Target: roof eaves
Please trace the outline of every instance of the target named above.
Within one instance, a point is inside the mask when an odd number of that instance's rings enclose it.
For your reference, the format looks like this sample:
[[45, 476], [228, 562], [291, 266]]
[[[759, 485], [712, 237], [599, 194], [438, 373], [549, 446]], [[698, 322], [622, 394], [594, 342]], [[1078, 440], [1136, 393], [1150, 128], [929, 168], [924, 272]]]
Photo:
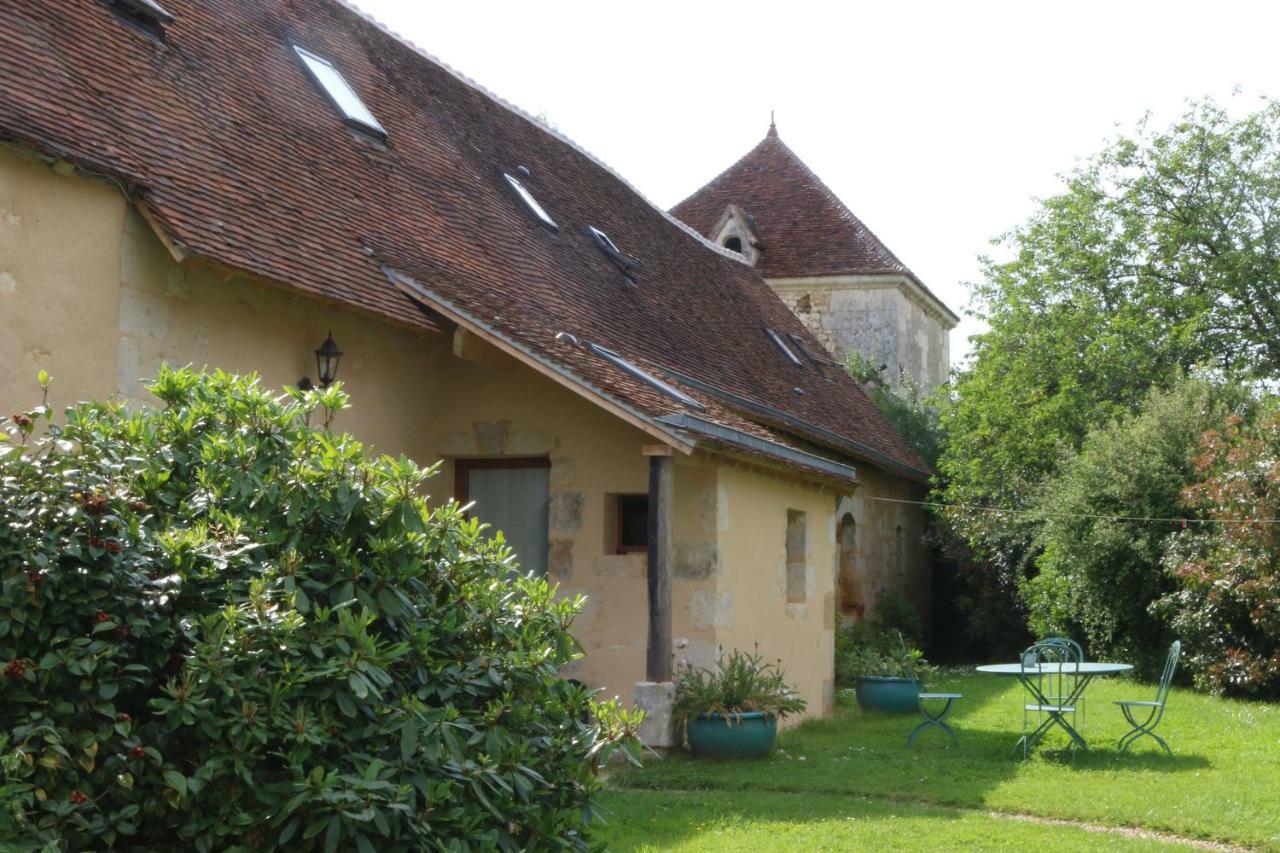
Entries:
[[818, 455], [794, 448], [686, 413], [679, 413], [660, 417], [659, 421], [713, 441], [734, 445], [820, 473], [848, 483], [858, 483], [856, 468]]
[[504, 352], [565, 386], [643, 431], [686, 454], [693, 452], [694, 445], [657, 419], [648, 416], [591, 384], [567, 369], [488, 325], [390, 265], [383, 264], [382, 269], [389, 281], [412, 299], [426, 305], [452, 321], [474, 333]]
[[686, 385], [716, 398], [728, 405], [784, 430], [792, 431], [801, 436], [864, 459], [879, 467], [899, 473], [917, 482], [929, 482], [930, 471], [912, 467], [893, 459], [863, 443], [818, 426], [769, 406], [694, 378], [672, 368], [656, 365], [661, 370]]

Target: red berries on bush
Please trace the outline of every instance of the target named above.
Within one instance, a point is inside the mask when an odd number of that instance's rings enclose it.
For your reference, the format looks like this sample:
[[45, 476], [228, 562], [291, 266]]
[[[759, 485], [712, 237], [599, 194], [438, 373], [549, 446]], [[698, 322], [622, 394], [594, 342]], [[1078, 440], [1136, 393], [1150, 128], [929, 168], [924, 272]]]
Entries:
[[69, 797], [70, 803], [77, 805], [81, 805], [89, 801], [89, 797], [77, 789], [73, 789]]
[[103, 611], [98, 611], [93, 618], [94, 623], [99, 624], [109, 621], [111, 621], [111, 616]]
[[14, 659], [7, 664], [4, 670], [5, 677], [12, 679], [16, 679], [22, 677], [25, 672], [25, 667], [21, 660]]

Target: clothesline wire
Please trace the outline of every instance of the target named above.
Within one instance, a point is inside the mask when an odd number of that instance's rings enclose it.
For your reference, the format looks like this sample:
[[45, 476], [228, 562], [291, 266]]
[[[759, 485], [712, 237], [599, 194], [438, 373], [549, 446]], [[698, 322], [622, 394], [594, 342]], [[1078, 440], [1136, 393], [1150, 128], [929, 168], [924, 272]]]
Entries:
[[1000, 507], [911, 500], [869, 496], [865, 496], [864, 500], [913, 505], [931, 508], [950, 509], [1045, 519], [1056, 518], [1088, 520], [1108, 520], [1134, 522], [1180, 524], [1184, 527], [1189, 524], [1280, 524], [1280, 518], [1255, 518], [1207, 519], [1176, 517], [1162, 517], [1042, 512], [1031, 510], [1018, 510]]

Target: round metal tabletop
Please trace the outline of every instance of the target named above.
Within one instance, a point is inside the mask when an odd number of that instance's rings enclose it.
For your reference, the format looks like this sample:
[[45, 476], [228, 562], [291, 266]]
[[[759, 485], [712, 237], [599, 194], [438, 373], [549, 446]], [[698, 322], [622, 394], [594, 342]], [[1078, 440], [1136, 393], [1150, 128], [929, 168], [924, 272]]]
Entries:
[[1083, 662], [1079, 664], [1067, 663], [1068, 664], [1044, 662], [1037, 667], [1024, 668], [1020, 663], [1006, 663], [981, 665], [976, 667], [976, 671], [983, 673], [1004, 676], [1019, 676], [1025, 673], [1057, 673], [1061, 671], [1083, 675], [1113, 675], [1133, 670], [1133, 665], [1124, 663], [1102, 662]]

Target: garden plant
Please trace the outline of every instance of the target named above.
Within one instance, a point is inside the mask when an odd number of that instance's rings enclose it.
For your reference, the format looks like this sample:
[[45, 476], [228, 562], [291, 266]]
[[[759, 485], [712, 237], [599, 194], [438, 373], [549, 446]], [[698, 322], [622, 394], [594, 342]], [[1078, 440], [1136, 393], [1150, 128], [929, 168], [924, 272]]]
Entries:
[[0, 753], [0, 836], [9, 850], [420, 850], [475, 846], [504, 849], [586, 848], [597, 786], [593, 765], [634, 732], [637, 718], [556, 673], [581, 653], [569, 631], [581, 600], [558, 600], [544, 580], [518, 575], [509, 549], [451, 502], [430, 509], [422, 490], [431, 473], [404, 459], [371, 456], [356, 440], [327, 428], [347, 399], [339, 387], [275, 396], [251, 377], [165, 369], [149, 386], [161, 406], [134, 410], [115, 403], [82, 403], [57, 420], [45, 405], [0, 421]]

